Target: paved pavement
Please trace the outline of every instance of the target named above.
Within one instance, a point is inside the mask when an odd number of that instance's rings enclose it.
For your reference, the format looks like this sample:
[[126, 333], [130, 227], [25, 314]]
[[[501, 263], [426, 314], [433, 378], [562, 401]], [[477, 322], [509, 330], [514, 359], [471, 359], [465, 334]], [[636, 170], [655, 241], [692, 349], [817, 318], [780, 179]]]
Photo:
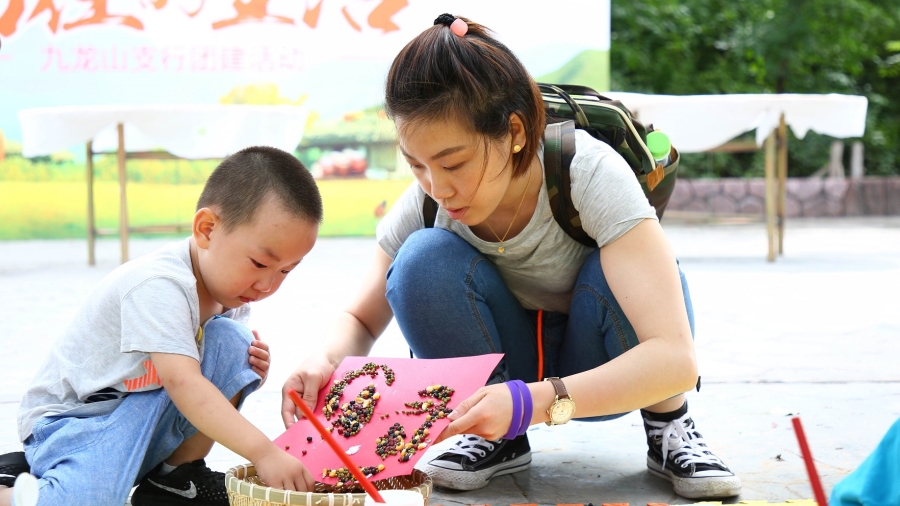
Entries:
[[[690, 283], [697, 321], [696, 345], [703, 379], [702, 392], [689, 394], [690, 409], [709, 444], [742, 478], [745, 492], [736, 500], [782, 501], [812, 497], [788, 415], [800, 412], [826, 491], [861, 462], [900, 414], [900, 296], [900, 218], [871, 219], [793, 220], [788, 223], [784, 256], [772, 265], [764, 260], [766, 245], [763, 225], [690, 225], [671, 221], [664, 226]], [[532, 470], [496, 479], [485, 489], [464, 493], [436, 491], [437, 504], [470, 504], [648, 502], [692, 503], [673, 494], [670, 485], [646, 473], [644, 440], [639, 415], [633, 413], [615, 421], [532, 428], [529, 433], [534, 455]], [[92, 287], [116, 265], [117, 245], [113, 238], [99, 241], [97, 267], [86, 267], [86, 247], [82, 241], [0, 242], [0, 332], [5, 352], [0, 377], [0, 453], [19, 449], [14, 423], [18, 402], [46, 349], [62, 331]], [[278, 412], [281, 384], [286, 375], [328, 335], [331, 320], [359, 283], [377, 246], [372, 239], [323, 239], [276, 296], [255, 306], [253, 325], [271, 345], [274, 359], [269, 382], [245, 404], [244, 414], [273, 439], [283, 431]], [[392, 325], [373, 350], [375, 356], [405, 356], [407, 351], [397, 327]], [[218, 445], [207, 460], [222, 471], [244, 460]], [[134, 255], [150, 251], [165, 239], [133, 239], [131, 246]]]

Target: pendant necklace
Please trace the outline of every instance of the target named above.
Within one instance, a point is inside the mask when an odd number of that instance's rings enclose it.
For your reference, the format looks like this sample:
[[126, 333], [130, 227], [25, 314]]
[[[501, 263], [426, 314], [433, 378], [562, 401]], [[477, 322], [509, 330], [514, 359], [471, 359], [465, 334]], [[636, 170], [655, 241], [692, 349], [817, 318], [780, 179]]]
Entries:
[[484, 220], [489, 229], [499, 242], [498, 252], [502, 254], [505, 252], [504, 242], [510, 231], [518, 215], [525, 198], [527, 191], [530, 186], [531, 176], [533, 171], [530, 167], [525, 189], [516, 212], [503, 237], [501, 239], [493, 229], [488, 221]]

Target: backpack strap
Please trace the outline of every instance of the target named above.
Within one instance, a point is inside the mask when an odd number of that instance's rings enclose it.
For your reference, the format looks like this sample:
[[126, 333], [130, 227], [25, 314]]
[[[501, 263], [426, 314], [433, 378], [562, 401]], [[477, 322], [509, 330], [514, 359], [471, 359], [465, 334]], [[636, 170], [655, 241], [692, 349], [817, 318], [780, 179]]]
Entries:
[[435, 223], [439, 205], [432, 197], [426, 193], [423, 203], [422, 215], [424, 220], [425, 228], [433, 228]]
[[544, 137], [544, 167], [550, 206], [555, 219], [561, 228], [571, 237], [580, 243], [593, 248], [597, 247], [596, 241], [587, 234], [582, 227], [580, 217], [572, 202], [571, 193], [570, 166], [575, 154], [575, 125], [573, 121], [569, 120], [563, 122], [550, 124], [546, 127]]

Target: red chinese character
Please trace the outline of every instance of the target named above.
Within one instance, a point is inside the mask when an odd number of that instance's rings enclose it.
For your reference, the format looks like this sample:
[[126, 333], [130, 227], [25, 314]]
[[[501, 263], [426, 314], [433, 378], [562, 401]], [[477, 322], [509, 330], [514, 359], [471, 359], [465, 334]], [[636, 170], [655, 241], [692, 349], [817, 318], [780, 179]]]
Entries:
[[290, 48], [286, 47], [281, 49], [279, 56], [279, 70], [293, 72], [301, 70], [301, 53], [299, 48]]
[[[368, 25], [373, 28], [383, 30], [384, 33], [399, 30], [399, 27], [392, 21], [392, 17], [409, 5], [407, 0], [382, 0], [370, 13], [367, 19]], [[316, 28], [321, 11], [322, 6], [325, 0], [318, 0], [315, 6], [311, 8], [307, 0], [306, 10], [303, 17], [303, 21], [311, 28]], [[341, 8], [341, 12], [348, 24], [356, 31], [362, 31], [362, 27], [350, 14], [346, 4]]]
[[154, 47], [142, 46], [134, 49], [134, 57], [137, 63], [136, 71], [147, 71], [154, 72], [157, 70], [153, 67], [154, 55]]
[[367, 20], [370, 27], [383, 30], [386, 33], [393, 31], [399, 30], [399, 27], [390, 19], [396, 14], [408, 6], [408, 0], [382, 0], [382, 2], [372, 10]]
[[76, 62], [72, 70], [82, 70], [92, 72], [99, 70], [100, 64], [98, 56], [98, 52], [96, 48], [92, 46], [79, 46], [76, 50]]
[[275, 70], [275, 63], [274, 60], [269, 47], [260, 47], [255, 49], [251, 59], [252, 63], [252, 70], [263, 72], [270, 72]]
[[111, 24], [118, 24], [139, 30], [143, 30], [143, 25], [141, 21], [134, 17], [129, 15], [110, 15], [107, 10], [107, 0], [80, 0], [91, 3], [90, 14], [89, 16], [73, 22], [64, 24], [64, 28], [68, 30], [76, 27], [92, 25]]
[[200, 0], [199, 4], [196, 9], [197, 10], [191, 11], [189, 11], [182, 6], [181, 8], [183, 12], [192, 18], [196, 16], [203, 8], [205, 1], [206, 0]]
[[181, 71], [184, 69], [185, 57], [185, 49], [179, 46], [173, 47], [164, 47], [162, 55], [162, 62], [163, 66], [166, 71]]
[[43, 51], [47, 57], [41, 70], [45, 72], [49, 69], [53, 61], [56, 60], [57, 70], [64, 71], [68, 71], [69, 69], [62, 60], [62, 52], [60, 49], [53, 46], [47, 46]]
[[245, 53], [243, 47], [234, 46], [234, 47], [221, 48], [221, 59], [222, 65], [221, 69], [225, 71], [241, 71], [245, 70]]
[[352, 19], [347, 9], [346, 5], [340, 10], [346, 20], [355, 31], [361, 31], [361, 26]]
[[311, 8], [309, 6], [309, 0], [307, 0], [305, 12], [303, 16], [303, 22], [311, 28], [315, 29], [316, 28], [321, 11], [322, 3], [323, 5], [324, 0], [317, 0], [315, 7]]
[[128, 51], [124, 50], [120, 52], [117, 46], [113, 45], [109, 51], [103, 51], [102, 62], [104, 70], [124, 72], [128, 69]]
[[237, 13], [235, 18], [214, 22], [212, 25], [213, 29], [218, 29], [243, 23], [254, 22], [258, 23], [273, 22], [294, 25], [294, 19], [283, 16], [269, 14], [267, 10], [269, 0], [235, 0], [233, 4]]
[[209, 46], [194, 46], [191, 51], [191, 70], [197, 72], [211, 71], [215, 70], [215, 52], [213, 47]]
[[[0, 35], [7, 37], [15, 33], [18, 22], [24, 12], [24, 0], [10, 0], [6, 11], [0, 18]], [[39, 0], [28, 19], [30, 21], [45, 11], [50, 11], [50, 18], [48, 22], [48, 26], [53, 33], [56, 33], [58, 26], [60, 14], [60, 9], [56, 8], [52, 0]]]

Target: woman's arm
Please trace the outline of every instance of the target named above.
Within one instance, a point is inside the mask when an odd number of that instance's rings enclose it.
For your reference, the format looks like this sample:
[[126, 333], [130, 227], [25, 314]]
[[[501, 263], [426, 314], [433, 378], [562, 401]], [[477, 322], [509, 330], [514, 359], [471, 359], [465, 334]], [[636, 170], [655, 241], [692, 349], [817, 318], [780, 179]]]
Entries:
[[287, 395], [289, 389], [296, 390], [310, 406], [314, 409], [319, 390], [325, 385], [345, 356], [364, 356], [368, 354], [376, 340], [391, 321], [393, 314], [385, 296], [387, 272], [393, 260], [379, 247], [372, 265], [359, 292], [347, 309], [338, 315], [331, 338], [327, 341], [323, 350], [315, 353], [303, 362], [287, 379], [283, 388], [282, 416], [286, 427], [290, 427], [302, 414]]
[[[569, 393], [576, 402], [576, 417], [588, 417], [626, 412], [646, 407], [691, 389], [696, 384], [697, 374], [696, 358], [678, 270], [674, 255], [658, 221], [645, 219], [617, 240], [601, 248], [600, 259], [603, 272], [616, 299], [635, 331], [641, 344], [602, 366], [563, 379]], [[441, 439], [460, 433], [474, 433], [490, 439], [500, 438], [509, 428], [512, 410], [510, 393], [505, 385], [494, 385], [484, 388], [462, 403], [455, 414], [458, 418], [442, 434]], [[548, 421], [547, 409], [555, 398], [555, 390], [548, 381], [528, 384], [533, 397], [533, 423]]]

